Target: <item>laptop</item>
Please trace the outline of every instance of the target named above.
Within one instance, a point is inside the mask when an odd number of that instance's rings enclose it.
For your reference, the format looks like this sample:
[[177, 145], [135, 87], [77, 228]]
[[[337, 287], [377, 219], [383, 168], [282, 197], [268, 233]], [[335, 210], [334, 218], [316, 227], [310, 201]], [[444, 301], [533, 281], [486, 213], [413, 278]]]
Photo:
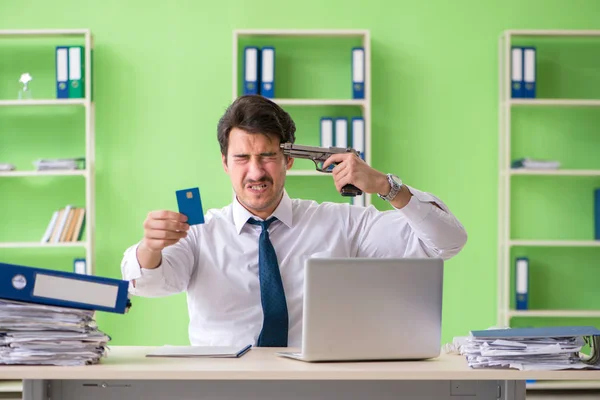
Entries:
[[443, 260], [438, 258], [400, 259], [378, 258], [313, 258], [307, 260], [305, 266], [302, 345], [301, 352], [276, 352], [280, 356], [306, 361], [395, 360], [421, 360], [438, 357], [441, 350], [442, 292], [443, 286]]

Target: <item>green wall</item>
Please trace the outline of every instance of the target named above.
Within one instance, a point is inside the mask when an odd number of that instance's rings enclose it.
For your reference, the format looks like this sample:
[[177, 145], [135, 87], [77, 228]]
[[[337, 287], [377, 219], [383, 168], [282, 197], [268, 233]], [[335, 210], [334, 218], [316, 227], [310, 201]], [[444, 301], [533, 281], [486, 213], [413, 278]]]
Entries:
[[[96, 112], [96, 274], [119, 278], [122, 251], [142, 237], [142, 221], [150, 210], [176, 207], [174, 190], [199, 185], [206, 208], [222, 207], [232, 200], [230, 182], [221, 168], [216, 133], [217, 120], [231, 100], [232, 30], [236, 28], [364, 28], [372, 30], [372, 155], [374, 168], [398, 174], [408, 184], [440, 196], [466, 226], [470, 240], [461, 254], [447, 263], [444, 291], [443, 340], [495, 324], [496, 310], [498, 109], [498, 35], [507, 28], [600, 29], [595, 0], [566, 2], [562, 1], [380, 1], [362, 2], [305, 0], [301, 2], [249, 1], [194, 2], [102, 1], [25, 1], [0, 3], [0, 29], [90, 28], [95, 36], [94, 77]], [[0, 108], [0, 162], [13, 162], [25, 170], [33, 159], [75, 156], [83, 153], [83, 110], [76, 108]], [[83, 179], [75, 178], [16, 178], [0, 180], [0, 241], [40, 240], [52, 212], [68, 203], [83, 203]], [[600, 182], [521, 178], [514, 196], [529, 200], [513, 219], [517, 237], [548, 233], [550, 239], [569, 232], [576, 238], [590, 238], [591, 202], [579, 207], [582, 198], [572, 194], [557, 202], [554, 188], [565, 183], [568, 192], [587, 196]], [[187, 344], [187, 310], [184, 294], [168, 298], [136, 299], [129, 316], [98, 313], [100, 327], [112, 336], [114, 345]], [[31, 84], [37, 97], [53, 97], [53, 46], [70, 42], [11, 40], [0, 41], [0, 99], [14, 98], [19, 74], [29, 70], [36, 80]], [[598, 113], [580, 110], [586, 118], [545, 110], [520, 110], [514, 128], [534, 132], [539, 142], [545, 143], [543, 126], [549, 126], [554, 134], [580, 132], [578, 146], [591, 161], [581, 164], [578, 157], [567, 158], [572, 167], [598, 168], [598, 158], [583, 141], [591, 139], [598, 149]], [[73, 257], [84, 255], [73, 250], [0, 250], [0, 261], [70, 270]], [[281, 82], [283, 91], [299, 96], [320, 95], [322, 90], [343, 97], [346, 70], [319, 89], [292, 63], [298, 82]], [[359, 109], [306, 110], [295, 108], [289, 110], [299, 123], [305, 144], [317, 144], [315, 118], [324, 113], [350, 116]], [[289, 178], [291, 195], [333, 200], [335, 192], [325, 178], [295, 178]], [[515, 140], [515, 154], [554, 158], [566, 152], [560, 138], [557, 143], [544, 153], [536, 142]], [[555, 292], [546, 293], [540, 284], [534, 305], [559, 307], [558, 294], [566, 294], [561, 283], [577, 274], [564, 274], [551, 278]], [[591, 265], [598, 252], [582, 251], [588, 280], [583, 299], [570, 301], [578, 308], [595, 300]], [[571, 258], [553, 252], [538, 252], [558, 273]], [[584, 74], [598, 82], [598, 51], [588, 58]], [[594, 96], [586, 79], [574, 79], [581, 92], [567, 88], [561, 94]], [[565, 232], [550, 223], [561, 211], [556, 223], [575, 221], [577, 225]], [[572, 68], [548, 70], [551, 77], [568, 76]], [[533, 198], [526, 191], [534, 185], [542, 185]], [[580, 282], [573, 280], [566, 286], [571, 294]], [[328, 63], [310, 73], [326, 74]], [[387, 205], [375, 198], [376, 208], [387, 209]], [[531, 230], [538, 223], [552, 228]], [[540, 92], [556, 95], [548, 86]]]

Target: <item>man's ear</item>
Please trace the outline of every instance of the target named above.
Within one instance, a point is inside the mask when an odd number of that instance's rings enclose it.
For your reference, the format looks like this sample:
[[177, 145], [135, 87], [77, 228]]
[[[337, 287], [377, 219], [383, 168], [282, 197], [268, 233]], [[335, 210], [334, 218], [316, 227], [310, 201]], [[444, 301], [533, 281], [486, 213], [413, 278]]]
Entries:
[[294, 162], [294, 158], [290, 157], [287, 157], [286, 168], [286, 170], [292, 169], [290, 168], [292, 167]]
[[222, 164], [225, 172], [228, 173], [227, 159], [225, 155], [222, 155]]

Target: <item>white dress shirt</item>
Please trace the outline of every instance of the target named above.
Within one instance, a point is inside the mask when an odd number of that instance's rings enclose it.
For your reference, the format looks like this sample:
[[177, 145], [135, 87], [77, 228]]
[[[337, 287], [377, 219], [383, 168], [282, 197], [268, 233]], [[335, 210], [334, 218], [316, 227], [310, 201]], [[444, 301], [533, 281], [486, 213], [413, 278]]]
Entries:
[[[189, 337], [191, 345], [238, 346], [256, 343], [263, 322], [258, 271], [258, 242], [262, 227], [245, 223], [252, 215], [234, 197], [234, 201], [224, 208], [208, 210], [204, 224], [191, 226], [185, 239], [162, 250], [162, 264], [154, 269], [141, 269], [136, 256], [137, 243], [126, 250], [121, 265], [123, 279], [130, 281], [130, 294], [149, 297], [165, 296], [185, 291], [188, 299], [189, 322]], [[408, 187], [413, 194], [409, 203], [401, 209], [380, 211], [372, 206], [362, 207], [339, 203], [319, 203], [309, 200], [291, 199], [285, 191], [282, 200], [272, 215], [278, 218], [269, 226], [269, 235], [277, 255], [288, 307], [289, 321], [288, 346], [301, 348], [302, 326], [304, 262], [308, 257], [436, 257], [447, 259], [457, 254], [466, 243], [467, 235], [463, 227], [441, 200], [430, 194]], [[444, 211], [432, 205], [432, 201], [439, 205]]]

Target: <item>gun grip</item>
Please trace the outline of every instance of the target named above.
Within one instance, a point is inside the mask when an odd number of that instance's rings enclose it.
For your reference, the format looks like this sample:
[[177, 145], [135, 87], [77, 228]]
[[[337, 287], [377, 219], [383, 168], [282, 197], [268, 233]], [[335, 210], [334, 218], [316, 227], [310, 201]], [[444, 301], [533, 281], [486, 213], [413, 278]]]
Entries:
[[352, 197], [360, 195], [362, 195], [362, 191], [355, 186], [350, 184], [348, 184], [341, 188], [341, 195], [343, 196]]

